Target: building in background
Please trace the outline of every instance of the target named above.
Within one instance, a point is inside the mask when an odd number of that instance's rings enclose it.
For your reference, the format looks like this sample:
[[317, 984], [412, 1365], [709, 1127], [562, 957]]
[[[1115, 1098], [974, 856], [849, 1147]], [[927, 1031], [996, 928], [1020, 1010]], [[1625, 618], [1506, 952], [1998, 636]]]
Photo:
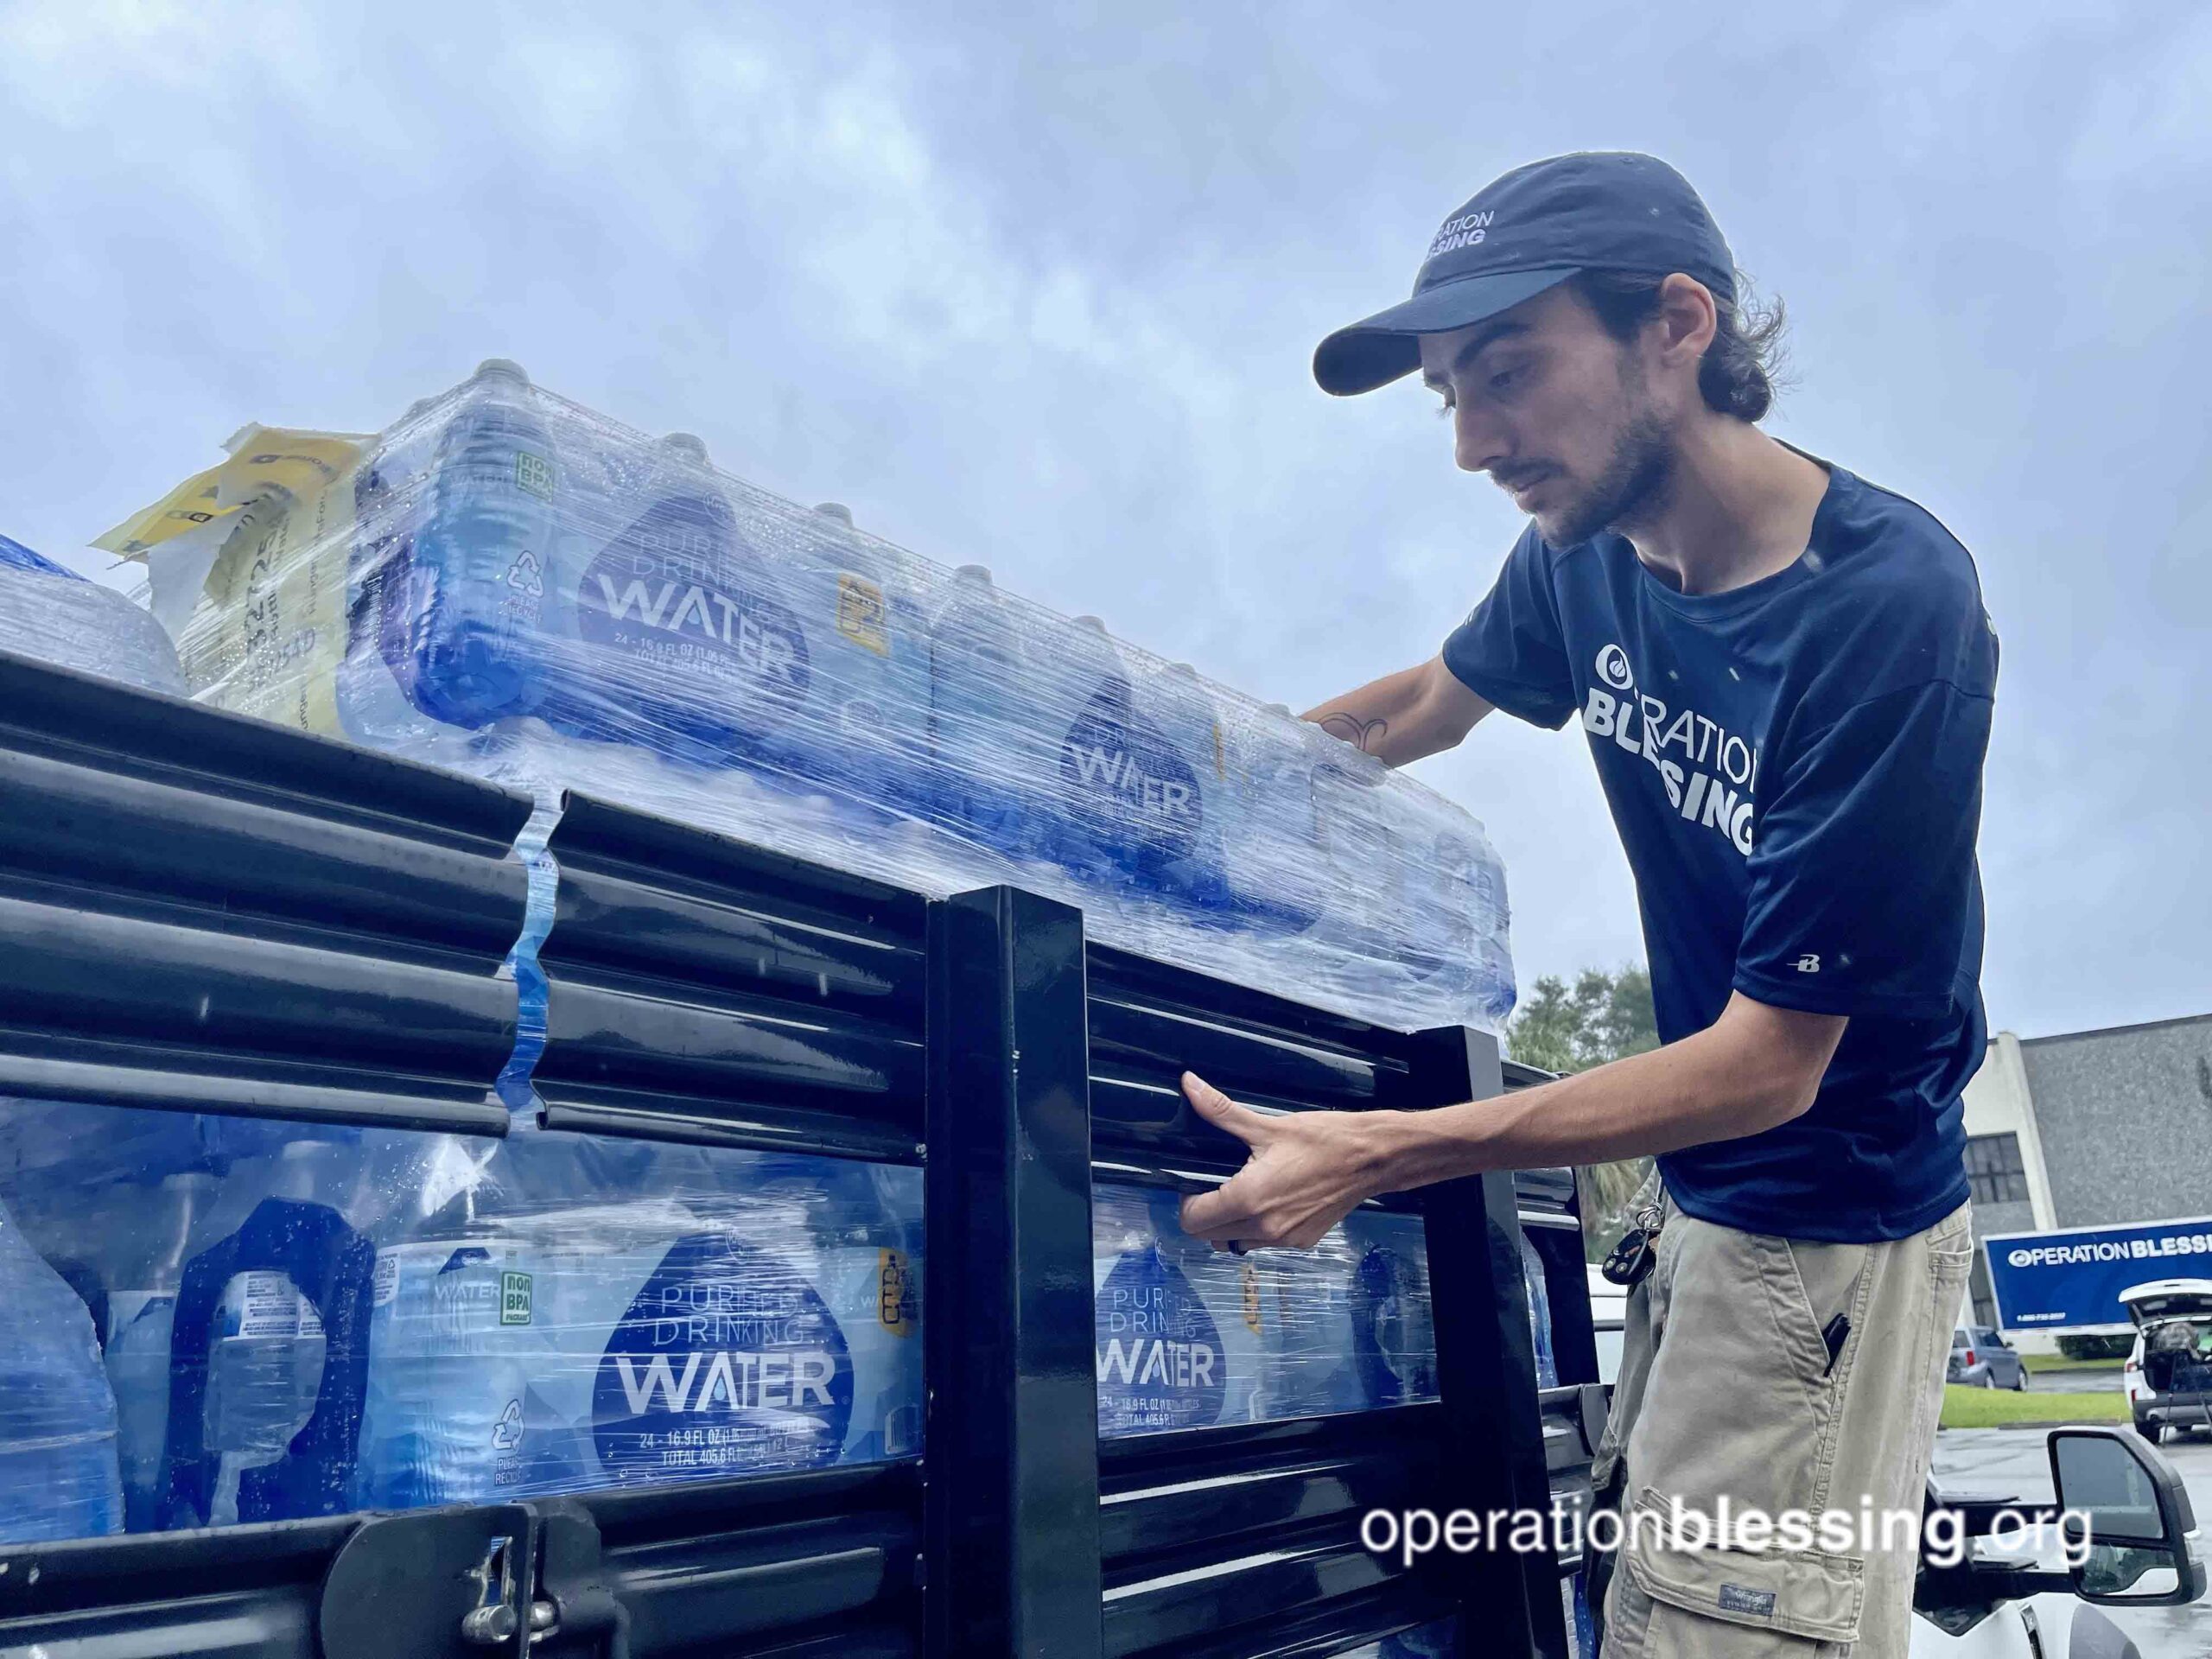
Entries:
[[[2025, 1039], [2001, 1032], [1991, 1041], [1985, 1063], [1965, 1091], [1965, 1125], [1975, 1237], [2113, 1226], [2212, 1216], [2212, 1014], [2176, 1020]], [[1999, 1324], [1986, 1258], [1978, 1249], [1969, 1289], [1976, 1323]], [[2150, 1262], [2140, 1277], [2199, 1276], [2192, 1266]], [[2051, 1338], [2028, 1334], [2023, 1347], [2049, 1349]]]

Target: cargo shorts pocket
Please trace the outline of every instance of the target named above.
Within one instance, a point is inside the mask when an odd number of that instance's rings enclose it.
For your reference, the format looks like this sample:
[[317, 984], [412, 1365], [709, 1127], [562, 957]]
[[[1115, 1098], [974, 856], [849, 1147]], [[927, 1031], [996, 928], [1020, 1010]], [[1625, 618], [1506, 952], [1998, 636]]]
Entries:
[[1687, 1547], [1675, 1535], [1669, 1508], [1649, 1487], [1641, 1491], [1620, 1567], [1637, 1594], [1624, 1601], [1642, 1603], [1643, 1630], [1621, 1630], [1619, 1646], [1607, 1646], [1608, 1659], [1618, 1650], [1643, 1659], [1806, 1659], [1847, 1651], [1858, 1640], [1865, 1589], [1865, 1563], [1859, 1558], [1815, 1552]]

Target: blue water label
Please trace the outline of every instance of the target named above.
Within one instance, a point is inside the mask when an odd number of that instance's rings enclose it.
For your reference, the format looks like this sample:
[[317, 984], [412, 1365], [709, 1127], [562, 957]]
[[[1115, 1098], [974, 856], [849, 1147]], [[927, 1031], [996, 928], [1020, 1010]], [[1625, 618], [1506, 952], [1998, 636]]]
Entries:
[[689, 1236], [675, 1243], [631, 1302], [600, 1359], [593, 1398], [593, 1436], [603, 1470], [620, 1481], [819, 1466], [836, 1460], [854, 1410], [855, 1377], [845, 1336], [822, 1295], [783, 1258], [728, 1233]]
[[1210, 1426], [1220, 1420], [1228, 1382], [1219, 1331], [1208, 1308], [1179, 1268], [1147, 1247], [1122, 1254], [1096, 1291], [1095, 1316], [1100, 1432], [1108, 1436]]
[[1063, 741], [1060, 761], [1062, 792], [1071, 815], [1087, 835], [1112, 846], [1130, 843], [1166, 859], [1189, 857], [1198, 842], [1205, 804], [1198, 777], [1162, 733], [1133, 708], [1126, 685], [1115, 683], [1091, 698]]
[[577, 593], [577, 626], [582, 639], [658, 665], [672, 677], [702, 677], [739, 695], [746, 723], [761, 731], [785, 720], [803, 703], [810, 679], [809, 652], [801, 622], [789, 607], [754, 591], [741, 579], [718, 541], [720, 528], [679, 500], [658, 504], [603, 548], [584, 571]]

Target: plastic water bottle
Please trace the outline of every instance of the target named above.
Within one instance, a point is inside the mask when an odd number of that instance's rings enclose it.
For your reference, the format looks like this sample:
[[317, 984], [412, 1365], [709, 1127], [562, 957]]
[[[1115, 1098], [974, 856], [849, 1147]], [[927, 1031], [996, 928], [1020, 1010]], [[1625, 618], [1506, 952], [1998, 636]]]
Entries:
[[1354, 1296], [1355, 1264], [1342, 1230], [1333, 1230], [1313, 1250], [1274, 1249], [1255, 1251], [1245, 1259], [1255, 1275], [1261, 1306], [1261, 1335], [1263, 1352], [1262, 1391], [1253, 1408], [1255, 1419], [1276, 1420], [1359, 1409], [1365, 1404], [1357, 1362]]
[[12, 652], [156, 691], [181, 696], [183, 684], [176, 652], [167, 634], [151, 613], [119, 592], [83, 576], [0, 535], [0, 652]]
[[643, 510], [589, 559], [576, 578], [572, 612], [560, 620], [579, 642], [563, 655], [560, 695], [548, 719], [563, 732], [602, 741], [639, 743], [698, 764], [767, 767], [777, 762], [807, 701], [811, 674], [808, 645], [782, 573], [744, 531], [698, 438], [679, 432], [660, 441]]
[[1130, 684], [1101, 619], [1087, 615], [1076, 618], [1048, 644], [1050, 683], [1041, 686], [1060, 731], [1054, 811], [1051, 816], [1051, 856], [1077, 877], [1108, 887], [1127, 887], [1133, 879], [1128, 816], [1122, 787], [1131, 769], [1129, 727], [1135, 716]]
[[591, 1396], [599, 1354], [625, 1308], [675, 1241], [696, 1229], [696, 1218], [682, 1205], [607, 1181], [610, 1167], [579, 1155], [578, 1140], [521, 1130], [495, 1146], [442, 1135], [410, 1147], [391, 1178], [400, 1198], [378, 1230], [370, 1328], [370, 1363], [353, 1495], [357, 1506], [404, 1508], [544, 1495], [605, 1484], [591, 1443]]
[[123, 1527], [115, 1400], [102, 1363], [92, 1319], [83, 1301], [37, 1254], [3, 1207], [0, 1210], [0, 1543], [38, 1542], [113, 1534]]
[[0, 1179], [22, 1233], [92, 1311], [118, 1411], [118, 1451], [129, 1531], [158, 1526], [158, 1493], [170, 1392], [169, 1329], [196, 1219], [208, 1210], [217, 1183], [203, 1130], [213, 1121], [167, 1110], [137, 1110], [69, 1102], [0, 1100]]
[[[864, 1462], [913, 1455], [921, 1450], [923, 1389], [920, 1317], [922, 1218], [919, 1172], [832, 1159], [773, 1156], [760, 1159], [751, 1172], [724, 1155], [725, 1188], [745, 1195], [733, 1224], [766, 1248], [788, 1238], [757, 1210], [759, 1201], [795, 1208], [803, 1217], [804, 1244], [785, 1253], [827, 1306], [826, 1348], [842, 1347], [844, 1361], [826, 1381], [827, 1400], [810, 1395], [804, 1402], [830, 1421], [843, 1412], [845, 1427], [831, 1449], [836, 1461]], [[804, 1391], [794, 1385], [791, 1404], [799, 1406]]]
[[1433, 1400], [1438, 1395], [1435, 1334], [1423, 1227], [1421, 1217], [1362, 1209], [1347, 1217], [1343, 1225], [1353, 1260], [1353, 1353], [1365, 1402], [1379, 1408]]
[[1314, 781], [1316, 745], [1337, 741], [1294, 715], [1287, 705], [1274, 702], [1238, 732], [1231, 744], [1232, 784], [1222, 814], [1224, 865], [1232, 912], [1244, 926], [1274, 932], [1299, 934], [1313, 926], [1327, 905], [1328, 887], [1325, 849], [1316, 835]]
[[849, 509], [832, 502], [819, 506], [791, 553], [791, 585], [807, 635], [815, 687], [805, 720], [791, 733], [800, 750], [793, 764], [808, 784], [830, 791], [840, 817], [866, 823], [925, 808], [930, 712], [930, 639], [912, 588], [888, 549], [855, 532]]
[[1404, 961], [1416, 982], [1473, 1020], [1492, 1024], [1511, 1011], [1514, 992], [1510, 960], [1503, 946], [1508, 925], [1503, 872], [1494, 852], [1478, 830], [1442, 801], [1401, 782], [1380, 792], [1377, 800], [1390, 831], [1392, 894]]
[[1042, 671], [1026, 652], [1020, 617], [995, 587], [988, 567], [969, 563], [956, 569], [931, 625], [931, 815], [949, 828], [1011, 858], [1051, 855], [1046, 817], [1058, 792], [1048, 782], [1058, 772], [1057, 732], [1048, 740], [1035, 704], [1036, 677]]
[[391, 1224], [378, 1259], [370, 1388], [357, 1496], [363, 1504], [404, 1507], [703, 1478], [903, 1454], [918, 1448], [922, 1408], [917, 1265], [908, 1250], [920, 1225], [918, 1179], [880, 1182], [868, 1166], [524, 1131], [485, 1159], [448, 1140], [412, 1173], [423, 1196]]
[[169, 1527], [227, 1524], [343, 1512], [346, 1507], [361, 1403], [372, 1248], [346, 1217], [363, 1173], [358, 1134], [241, 1123], [232, 1141], [256, 1149], [289, 1135], [274, 1155], [257, 1149], [233, 1160], [213, 1204], [195, 1227], [194, 1252], [184, 1267], [170, 1331], [171, 1395], [162, 1465], [162, 1522]]
[[394, 1201], [378, 1229], [369, 1332], [369, 1354], [353, 1496], [356, 1507], [403, 1508], [486, 1499], [494, 1491], [487, 1466], [496, 1452], [518, 1451], [527, 1358], [512, 1329], [518, 1313], [536, 1312], [528, 1291], [519, 1281], [502, 1319], [499, 1262], [492, 1243], [474, 1242], [475, 1203], [493, 1147], [440, 1135], [395, 1151], [381, 1179], [391, 1185]]
[[1526, 1231], [1522, 1232], [1520, 1246], [1537, 1382], [1540, 1388], [1549, 1389], [1559, 1385], [1545, 1268], [1541, 1254]]
[[1102, 1186], [1094, 1190], [1093, 1260], [1096, 1352], [1100, 1434], [1105, 1438], [1249, 1421], [1261, 1370], [1259, 1292], [1249, 1259], [1215, 1254], [1180, 1230], [1174, 1196], [1135, 1188]]
[[926, 1397], [920, 1331], [925, 1239], [921, 1170], [883, 1166], [853, 1166], [863, 1173], [868, 1206], [859, 1236], [858, 1273], [839, 1276], [832, 1307], [851, 1306], [844, 1319], [855, 1361], [855, 1408], [840, 1460], [851, 1463], [919, 1455], [923, 1449]]
[[431, 523], [430, 501], [441, 446], [448, 431], [434, 399], [419, 399], [384, 435], [354, 475], [354, 541], [349, 556], [346, 647], [335, 670], [337, 709], [346, 735], [372, 747], [432, 753], [447, 733], [416, 696], [423, 664], [416, 651], [430, 589], [427, 571], [418, 575], [417, 539]]
[[387, 662], [411, 702], [437, 721], [474, 729], [505, 716], [535, 713], [543, 699], [543, 635], [562, 471], [545, 423], [537, 412], [527, 378], [516, 364], [494, 358], [479, 365], [439, 440], [397, 609], [404, 626], [388, 626], [382, 639]]
[[[1097, 617], [1078, 617], [1065, 636], [1067, 669], [1058, 677], [1071, 714], [1059, 760], [1062, 840], [1059, 861], [1080, 877], [1118, 891], [1169, 894], [1190, 901], [1199, 890], [1193, 875], [1205, 868], [1204, 799], [1199, 772], [1141, 703], [1127, 669]], [[1146, 698], [1165, 715], [1171, 708], [1187, 723], [1186, 741], [1195, 743], [1204, 693], [1194, 685], [1164, 701], [1148, 685]]]
[[128, 1530], [137, 1532], [158, 1529], [161, 1471], [170, 1401], [172, 1330], [188, 1251], [198, 1220], [212, 1205], [219, 1186], [215, 1174], [202, 1167], [175, 1169], [150, 1185], [135, 1184], [115, 1190], [123, 1201], [112, 1206], [114, 1232], [126, 1260], [118, 1263], [110, 1295], [110, 1325], [105, 1360], [118, 1411], [118, 1449]]
[[1361, 962], [1379, 965], [1393, 962], [1404, 943], [1396, 937], [1399, 859], [1385, 811], [1389, 770], [1383, 762], [1321, 732], [1312, 776], [1317, 842], [1325, 863], [1334, 899], [1322, 924], [1329, 941]]
[[1510, 1014], [1516, 1001], [1516, 988], [1507, 941], [1509, 921], [1503, 870], [1493, 849], [1479, 832], [1456, 824], [1440, 832], [1434, 842], [1444, 978], [1458, 1004], [1469, 1008], [1478, 1021], [1496, 1025]]
[[1147, 787], [1139, 799], [1148, 831], [1144, 844], [1158, 847], [1162, 886], [1202, 913], [1217, 916], [1230, 907], [1224, 861], [1224, 823], [1228, 770], [1225, 738], [1217, 709], [1191, 664], [1173, 663], [1147, 686], [1169, 754], [1176, 764], [1172, 778], [1189, 777], [1188, 795], [1181, 794], [1179, 782], [1163, 779], [1157, 791]]

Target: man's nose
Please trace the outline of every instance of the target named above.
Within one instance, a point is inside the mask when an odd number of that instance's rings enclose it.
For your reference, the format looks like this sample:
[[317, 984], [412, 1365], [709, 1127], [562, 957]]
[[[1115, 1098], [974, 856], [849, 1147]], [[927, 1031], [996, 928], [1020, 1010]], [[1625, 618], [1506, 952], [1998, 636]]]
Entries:
[[1454, 408], [1455, 462], [1459, 468], [1475, 474], [1484, 473], [1509, 456], [1510, 449], [1498, 423], [1487, 416], [1473, 400], [1462, 400]]

